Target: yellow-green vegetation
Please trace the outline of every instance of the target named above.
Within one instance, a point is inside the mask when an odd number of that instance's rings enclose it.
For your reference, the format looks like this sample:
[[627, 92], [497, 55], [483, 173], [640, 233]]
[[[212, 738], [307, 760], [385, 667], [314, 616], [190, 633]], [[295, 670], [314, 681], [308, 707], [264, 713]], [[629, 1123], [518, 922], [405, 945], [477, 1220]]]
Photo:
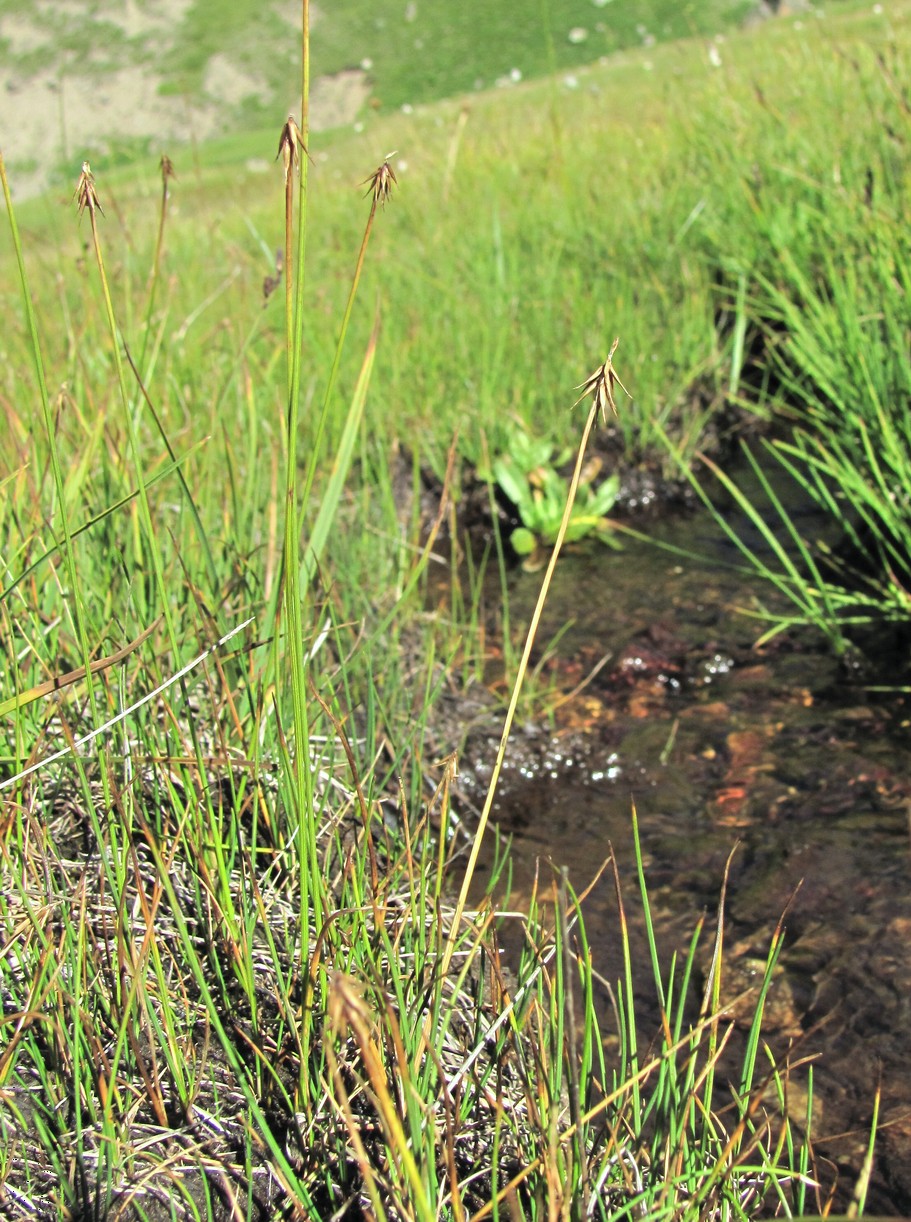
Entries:
[[[697, 478], [739, 413], [795, 428], [769, 445], [870, 561], [860, 595], [801, 538], [769, 574], [795, 596], [795, 621], [817, 623], [841, 649], [851, 619], [906, 616], [908, 537], [908, 235], [908, 4], [777, 23], [715, 43], [668, 43], [559, 79], [375, 122], [358, 138], [313, 138], [291, 121], [257, 155], [281, 154], [272, 176], [244, 166], [255, 142], [238, 134], [155, 177], [144, 164], [95, 180], [86, 166], [70, 214], [49, 198], [12, 209], [0, 258], [4, 327], [0, 346], [0, 713], [0, 998], [0, 1190], [22, 1216], [231, 1217], [739, 1217], [819, 1211], [808, 1116], [787, 1117], [789, 1068], [762, 1043], [762, 1009], [782, 940], [776, 931], [741, 1062], [720, 1068], [730, 1029], [722, 1005], [723, 904], [704, 982], [695, 983], [700, 927], [672, 965], [634, 962], [620, 905], [625, 971], [606, 1015], [584, 931], [584, 908], [564, 878], [543, 886], [514, 979], [499, 964], [493, 910], [450, 909], [452, 862], [467, 843], [453, 812], [456, 749], [434, 729], [435, 699], [477, 652], [475, 616], [427, 615], [427, 574], [466, 471], [508, 451], [518, 431], [571, 450], [611, 389], [610, 349], [632, 398], [603, 413], [619, 453]], [[654, 980], [656, 1021], [644, 1031], [633, 1001], [634, 976]], [[439, 476], [439, 512], [421, 508], [421, 467]], [[596, 404], [570, 408], [589, 369]], [[647, 881], [640, 856], [637, 884], [649, 931]]]

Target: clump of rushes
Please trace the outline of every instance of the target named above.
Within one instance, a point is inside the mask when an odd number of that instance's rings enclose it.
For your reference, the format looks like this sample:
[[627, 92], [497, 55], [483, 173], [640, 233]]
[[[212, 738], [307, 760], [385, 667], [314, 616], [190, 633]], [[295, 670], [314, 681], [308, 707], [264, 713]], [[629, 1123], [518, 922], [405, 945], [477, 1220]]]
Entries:
[[[282, 575], [268, 613], [273, 644], [269, 681], [274, 687], [278, 715], [281, 719], [283, 693], [290, 682], [293, 751], [287, 750], [284, 795], [288, 815], [286, 844], [300, 882], [299, 939], [295, 957], [322, 978], [310, 961], [314, 951], [310, 925], [331, 908], [317, 844], [321, 802], [314, 786], [314, 755], [311, 720], [311, 654], [306, 648], [307, 636], [321, 637], [311, 592], [337, 511], [359, 435], [376, 348], [376, 326], [366, 349], [357, 381], [345, 414], [340, 439], [329, 463], [323, 451], [328, 421], [333, 412], [339, 371], [377, 209], [388, 201], [395, 176], [387, 160], [369, 177], [372, 199], [313, 436], [309, 441], [303, 485], [300, 489], [298, 459], [300, 392], [303, 362], [304, 276], [307, 224], [308, 147], [307, 108], [309, 74], [309, 35], [307, 25], [307, 4], [304, 0], [303, 105], [300, 126], [291, 115], [283, 126], [277, 150], [284, 172], [284, 265], [286, 269], [286, 341], [288, 377], [284, 537], [282, 551]], [[318, 1098], [309, 1073], [308, 1052], [301, 1057], [297, 1090], [297, 1109], [313, 1124]], [[298, 1036], [301, 1049], [309, 1050], [312, 1038], [313, 1007], [304, 1007]], [[328, 466], [332, 468], [313, 517], [310, 513], [316, 476]], [[298, 221], [296, 256], [291, 256], [294, 243], [294, 185], [297, 181]], [[331, 945], [338, 935], [331, 922], [324, 935]]]
[[[563, 878], [550, 896], [543, 885], [523, 923], [525, 953], [512, 980], [502, 968], [490, 905], [466, 912], [468, 886], [488, 820], [539, 616], [567, 530], [591, 430], [617, 412], [615, 350], [577, 389], [591, 398], [565, 511], [522, 658], [466, 880], [453, 910], [445, 887], [457, 848], [450, 798], [457, 767], [448, 755], [433, 795], [394, 781], [408, 766], [390, 743], [400, 728], [388, 714], [388, 672], [367, 677], [369, 700], [360, 701], [361, 676], [343, 647], [317, 672], [318, 641], [344, 642], [313, 594], [360, 432], [376, 341], [371, 338], [332, 454], [323, 442], [336, 400], [341, 352], [376, 216], [397, 184], [389, 156], [365, 181], [371, 202], [341, 331], [301, 481], [298, 468], [298, 414], [303, 367], [304, 251], [306, 228], [308, 32], [304, 0], [304, 105], [300, 122], [283, 128], [287, 294], [286, 479], [274, 478], [285, 508], [283, 575], [261, 635], [275, 638], [257, 712], [246, 719], [224, 670], [213, 676], [211, 694], [245, 744], [242, 755], [214, 712], [224, 752], [182, 760], [159, 746], [153, 718], [124, 733], [122, 768], [101, 801], [87, 783], [70, 823], [60, 817], [61, 775], [41, 790], [22, 786], [0, 820], [0, 1007], [10, 1019], [0, 1031], [0, 1186], [25, 1216], [131, 1216], [464, 1219], [745, 1219], [764, 1208], [789, 1216], [816, 1204], [808, 1155], [783, 1117], [791, 1068], [766, 1054], [758, 1029], [782, 935], [776, 929], [741, 1072], [712, 1099], [731, 1028], [724, 1020], [720, 916], [705, 990], [696, 989], [698, 935], [667, 976], [660, 973], [636, 829], [636, 859], [659, 1022], [648, 1052], [637, 1024], [634, 957], [620, 891], [621, 982], [615, 993], [600, 981], [587, 944], [580, 897]], [[127, 415], [138, 493], [129, 590], [148, 626], [164, 593], [158, 551], [166, 532], [150, 533], [148, 489], [137, 445], [134, 403]], [[118, 370], [120, 349], [101, 255], [99, 193], [87, 164], [76, 197], [89, 215]], [[162, 610], [198, 595], [186, 556], [177, 554]], [[100, 616], [84, 632], [82, 680], [100, 672], [95, 646], [110, 630]], [[168, 705], [160, 711], [182, 744], [209, 715], [194, 708], [189, 729]], [[74, 621], [84, 613], [68, 532], [66, 574]], [[434, 693], [409, 690], [408, 716], [423, 725]], [[65, 529], [70, 510], [57, 458], [53, 482]], [[160, 264], [168, 181], [163, 165], [162, 218], [154, 267]], [[391, 614], [368, 628], [383, 650]], [[33, 684], [11, 706], [16, 715], [35, 704]], [[346, 609], [342, 566], [335, 565], [337, 605]], [[410, 593], [425, 551], [397, 589]], [[54, 454], [56, 420], [47, 407], [48, 444]], [[293, 733], [282, 718], [291, 686]], [[295, 180], [299, 184], [300, 228], [294, 233]], [[102, 616], [123, 615], [115, 598]]]
[[[166, 578], [161, 534], [155, 528], [136, 420], [131, 403], [121, 350], [121, 342], [108, 281], [97, 217], [104, 214], [90, 165], [85, 161], [74, 194], [80, 218], [88, 213], [114, 363], [136, 482], [142, 548], [151, 563], [152, 579], [144, 584], [137, 579], [134, 586], [139, 609], [150, 619], [157, 603], [166, 626], [171, 659], [181, 656], [173, 595]], [[100, 1090], [100, 1105], [95, 1117], [103, 1137], [97, 1168], [97, 1199], [109, 1202], [112, 1185], [126, 1157], [119, 1124], [123, 1102], [116, 1085], [121, 1062], [125, 1057], [141, 1006], [140, 977], [135, 977], [132, 987], [121, 986], [116, 993], [116, 1007], [119, 1017], [111, 1059], [104, 1072], [111, 1085]], [[98, 846], [110, 845], [110, 865], [106, 865], [107, 884], [116, 902], [121, 904], [128, 885], [133, 824], [145, 826], [145, 815], [130, 804], [125, 807], [122, 825], [112, 820], [106, 833], [91, 800], [88, 807]], [[224, 844], [215, 841], [208, 862], [201, 855], [199, 865], [219, 881], [228, 922], [233, 915], [226, 884], [227, 869]], [[206, 795], [195, 812], [196, 829], [200, 835], [204, 826], [216, 818], [210, 797]], [[199, 777], [206, 775], [206, 767], [192, 718], [188, 729]], [[228, 1063], [237, 1065], [237, 1054], [225, 1037], [220, 1023], [215, 1022]], [[115, 805], [111, 787], [105, 780], [105, 806], [108, 811]], [[76, 1121], [77, 1147], [82, 1157], [82, 1118]], [[265, 1135], [276, 1158], [282, 1154], [270, 1133]], [[247, 1098], [254, 1113], [261, 1116], [256, 1099]], [[119, 947], [121, 957], [128, 952]]]

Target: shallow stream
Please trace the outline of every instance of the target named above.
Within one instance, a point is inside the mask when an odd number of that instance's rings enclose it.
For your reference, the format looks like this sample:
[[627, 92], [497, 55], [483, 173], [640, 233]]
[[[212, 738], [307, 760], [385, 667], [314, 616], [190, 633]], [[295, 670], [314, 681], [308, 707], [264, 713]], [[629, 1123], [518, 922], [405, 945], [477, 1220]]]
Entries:
[[[726, 859], [735, 845], [726, 906], [729, 996], [759, 980], [772, 931], [786, 908], [787, 940], [769, 1006], [766, 1034], [778, 1052], [799, 1040], [797, 1055], [822, 1054], [815, 1068], [816, 1151], [841, 1169], [842, 1186], [849, 1191], [864, 1158], [875, 1089], [882, 1082], [884, 1119], [869, 1206], [873, 1213], [911, 1213], [911, 907], [909, 835], [911, 804], [911, 702], [902, 694], [876, 695], [841, 667], [824, 642], [808, 632], [785, 634], [756, 649], [763, 625], [738, 610], [769, 598], [769, 588], [727, 566], [737, 558], [706, 514], [658, 525], [654, 533], [668, 544], [701, 552], [703, 561], [688, 560], [633, 540], [616, 553], [598, 545], [561, 559], [539, 636], [540, 654], [568, 623], [540, 677], [553, 683], [551, 722], [520, 725], [509, 751], [494, 813], [498, 829], [511, 836], [512, 906], [529, 895], [540, 860], [567, 866], [575, 889], [583, 890], [613, 846], [620, 865], [628, 915], [637, 907], [630, 806], [637, 808], [652, 903], [665, 964], [673, 950], [684, 950], [701, 911], [716, 912]], [[606, 875], [584, 905], [587, 932], [600, 970], [610, 979], [619, 973], [617, 912], [611, 879]], [[470, 731], [464, 754], [464, 797], [481, 804], [500, 729], [487, 722]], [[528, 622], [542, 576], [516, 570], [508, 580], [513, 625]], [[647, 993], [649, 972], [643, 959], [642, 984]]]

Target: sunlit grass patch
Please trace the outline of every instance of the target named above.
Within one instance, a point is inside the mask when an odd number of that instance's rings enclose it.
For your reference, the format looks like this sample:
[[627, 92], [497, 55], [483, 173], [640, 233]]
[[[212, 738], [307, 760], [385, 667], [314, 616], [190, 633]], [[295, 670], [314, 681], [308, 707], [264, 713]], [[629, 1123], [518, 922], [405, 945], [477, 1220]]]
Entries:
[[[771, 632], [802, 623], [820, 628], [840, 653], [848, 649], [857, 626], [908, 622], [909, 535], [907, 505], [911, 435], [908, 425], [908, 250], [901, 217], [910, 169], [906, 150], [909, 104], [897, 83], [907, 72], [908, 44], [902, 11], [897, 23], [874, 49], [859, 43], [822, 42], [819, 61], [797, 46], [781, 49], [801, 85], [768, 93], [765, 83], [756, 86], [760, 105], [750, 119], [719, 98], [730, 120], [722, 133], [699, 122], [695, 126], [697, 157], [707, 169], [725, 167], [731, 189], [706, 213], [699, 239], [719, 271], [739, 339], [732, 376], [733, 395], [752, 407], [756, 402], [775, 420], [775, 438], [751, 459], [763, 487], [750, 495], [721, 475], [751, 522], [763, 533], [775, 558], [747, 552], [752, 564], [790, 597], [795, 614], [772, 618]], [[792, 482], [803, 503], [814, 503], [828, 522], [824, 538], [804, 537], [776, 490]], [[864, 98], [863, 114], [832, 142], [827, 135], [828, 106], [851, 106], [856, 97]], [[754, 141], [769, 151], [760, 163], [751, 153]]]
[[[867, 463], [879, 478], [848, 481], [847, 532], [887, 525], [870, 550], [902, 591], [904, 434], [890, 404], [904, 388], [901, 240], [891, 215], [904, 171], [901, 137], [881, 137], [867, 202], [862, 126], [842, 148], [843, 194], [813, 164], [829, 112], [778, 161], [754, 163], [787, 97], [782, 81], [813, 58], [803, 45], [762, 84], [711, 75], [769, 45], [757, 38], [711, 63], [702, 48], [657, 49], [651, 66], [625, 64], [618, 95], [602, 77], [579, 103], [518, 99], [416, 119], [411, 149], [360, 158], [361, 142], [321, 157], [304, 125], [285, 126], [274, 179], [183, 171], [143, 189], [159, 210], [141, 245], [124, 196], [84, 172], [82, 225], [53, 240], [36, 226], [20, 245], [21, 287], [4, 337], [2, 523], [2, 923], [4, 1187], [22, 1211], [114, 1213], [170, 1201], [177, 1217], [280, 1207], [313, 1216], [740, 1217], [821, 1209], [808, 1145], [787, 1115], [792, 1061], [763, 1047], [760, 1020], [782, 939], [776, 930], [740, 1063], [727, 1065], [722, 915], [705, 982], [697, 986], [698, 936], [668, 967], [649, 932], [649, 963], [633, 962], [624, 904], [618, 914], [623, 980], [602, 982], [584, 936], [584, 907], [563, 879], [525, 920], [526, 952], [514, 979], [504, 969], [493, 932], [501, 913], [452, 900], [454, 856], [469, 846], [456, 818], [455, 761], [426, 758], [434, 700], [458, 657], [480, 674], [477, 591], [448, 617], [426, 613], [425, 577], [464, 464], [507, 449], [519, 426], [547, 450], [575, 433], [571, 388], [596, 360], [584, 437], [598, 417], [633, 462], [654, 456], [662, 437], [682, 466], [718, 443], [726, 408], [789, 416], [802, 430], [776, 450], [823, 500], [842, 465]], [[871, 80], [896, 132], [898, 67], [866, 62], [822, 81]], [[442, 474], [433, 516], [420, 507], [422, 463]], [[632, 401], [614, 404], [614, 328]], [[572, 525], [572, 496], [546, 523], [558, 547]], [[642, 970], [655, 986], [652, 1015], [636, 1014]], [[524, 655], [499, 752], [505, 753], [529, 654]], [[734, 116], [727, 142], [712, 143], [718, 111]], [[640, 856], [637, 881], [648, 926], [647, 880]], [[582, 483], [582, 443], [570, 492]], [[448, 537], [458, 567], [458, 521]]]

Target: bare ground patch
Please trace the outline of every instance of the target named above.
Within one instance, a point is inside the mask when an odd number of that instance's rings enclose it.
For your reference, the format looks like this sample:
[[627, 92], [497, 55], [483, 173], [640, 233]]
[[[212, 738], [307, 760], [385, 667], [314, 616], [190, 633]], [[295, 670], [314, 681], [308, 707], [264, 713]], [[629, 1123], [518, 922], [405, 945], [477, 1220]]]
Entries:
[[[162, 93], [162, 77], [154, 65], [172, 44], [191, 0], [128, 0], [123, 4], [74, 5], [66, 0], [45, 0], [24, 11], [0, 16], [0, 47], [4, 48], [0, 146], [8, 167], [14, 197], [21, 200], [48, 188], [60, 163], [71, 163], [74, 178], [87, 151], [97, 156], [123, 140], [148, 140], [152, 153], [191, 139], [203, 141], [213, 136], [249, 98], [275, 107], [277, 125], [298, 102], [278, 96], [267, 78], [226, 52], [217, 51], [208, 58], [201, 92], [195, 96]], [[349, 71], [315, 81], [311, 99], [311, 124], [317, 130], [352, 122], [370, 93], [364, 72]], [[105, 31], [119, 30], [128, 42], [132, 61], [118, 66], [105, 51]], [[274, 13], [285, 22], [291, 22], [290, 6], [280, 3]], [[76, 38], [83, 38], [88, 50], [78, 54], [71, 49]], [[65, 31], [70, 50], [58, 44], [58, 34]], [[90, 47], [96, 29], [99, 46]]]

